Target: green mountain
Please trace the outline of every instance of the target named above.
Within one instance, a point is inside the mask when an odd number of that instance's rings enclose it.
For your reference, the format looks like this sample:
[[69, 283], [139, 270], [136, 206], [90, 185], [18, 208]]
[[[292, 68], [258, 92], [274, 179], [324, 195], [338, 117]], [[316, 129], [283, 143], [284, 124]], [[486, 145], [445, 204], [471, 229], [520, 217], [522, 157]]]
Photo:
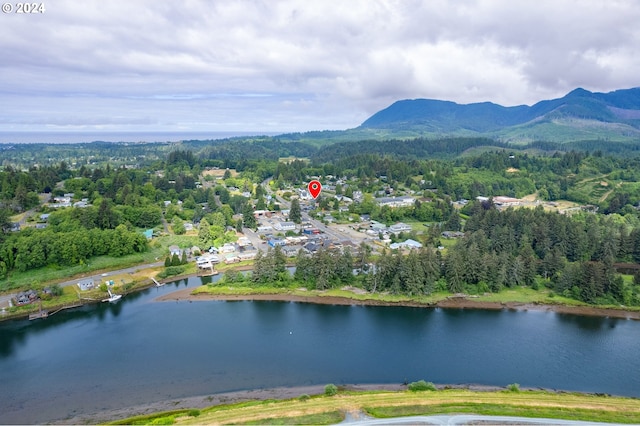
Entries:
[[401, 100], [373, 115], [355, 130], [375, 133], [412, 134], [427, 136], [480, 136], [494, 138], [505, 142], [522, 143], [537, 141], [567, 142], [585, 140], [640, 141], [640, 88], [625, 89], [606, 93], [595, 93], [579, 88], [558, 99], [541, 101], [532, 106], [523, 106], [506, 107], [488, 102], [462, 105], [452, 102], [427, 99]]

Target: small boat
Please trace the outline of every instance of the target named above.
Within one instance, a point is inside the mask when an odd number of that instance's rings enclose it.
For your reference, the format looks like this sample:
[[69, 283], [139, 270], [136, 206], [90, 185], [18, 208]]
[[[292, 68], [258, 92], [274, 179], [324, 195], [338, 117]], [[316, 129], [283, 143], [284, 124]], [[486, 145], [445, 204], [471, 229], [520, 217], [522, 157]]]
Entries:
[[112, 293], [108, 287], [107, 289], [110, 297], [104, 301], [112, 302], [110, 303], [117, 302], [120, 298], [121, 300], [122, 295]]
[[156, 280], [156, 279], [152, 277], [151, 279], [152, 279], [156, 286], [156, 287], [160, 287], [165, 285], [165, 283], [161, 283]]

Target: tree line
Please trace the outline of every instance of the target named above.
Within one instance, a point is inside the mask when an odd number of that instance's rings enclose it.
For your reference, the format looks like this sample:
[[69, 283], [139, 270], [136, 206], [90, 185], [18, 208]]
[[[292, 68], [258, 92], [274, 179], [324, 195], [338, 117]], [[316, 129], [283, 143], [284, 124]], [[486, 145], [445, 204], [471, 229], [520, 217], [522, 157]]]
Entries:
[[537, 289], [541, 286], [546, 286], [558, 294], [593, 304], [613, 304], [640, 305], [640, 279], [627, 284], [615, 271], [614, 263], [620, 261], [640, 261], [640, 231], [606, 217], [592, 214], [583, 214], [573, 218], [539, 208], [498, 210], [490, 203], [474, 203], [464, 228], [466, 234], [443, 254], [438, 250], [427, 247], [411, 251], [407, 254], [386, 250], [377, 256], [372, 256], [369, 248], [363, 244], [355, 250], [323, 248], [312, 254], [300, 251], [295, 261], [296, 271], [291, 277], [285, 269], [285, 258], [279, 247], [258, 254], [252, 275], [247, 279], [234, 275], [234, 280], [249, 282], [253, 285], [298, 285], [321, 290], [351, 285], [360, 287], [372, 292], [388, 292], [393, 294], [428, 295], [436, 291], [477, 294], [521, 286]]

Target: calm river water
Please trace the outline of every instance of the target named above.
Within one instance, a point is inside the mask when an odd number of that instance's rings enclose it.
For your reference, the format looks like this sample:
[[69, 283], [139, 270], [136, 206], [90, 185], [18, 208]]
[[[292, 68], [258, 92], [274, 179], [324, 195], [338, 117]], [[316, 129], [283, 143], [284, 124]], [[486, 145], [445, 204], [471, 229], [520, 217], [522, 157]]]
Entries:
[[318, 384], [393, 383], [423, 379], [437, 383], [468, 383], [503, 386], [516, 382], [525, 387], [539, 387], [605, 393], [640, 397], [640, 322], [539, 312], [463, 310], [320, 305], [274, 302], [153, 302], [156, 297], [180, 288], [200, 286], [202, 278], [191, 278], [126, 296], [117, 305], [102, 304], [61, 312], [45, 320], [0, 323], [0, 424], [55, 421], [77, 415], [171, 399], [246, 389]]

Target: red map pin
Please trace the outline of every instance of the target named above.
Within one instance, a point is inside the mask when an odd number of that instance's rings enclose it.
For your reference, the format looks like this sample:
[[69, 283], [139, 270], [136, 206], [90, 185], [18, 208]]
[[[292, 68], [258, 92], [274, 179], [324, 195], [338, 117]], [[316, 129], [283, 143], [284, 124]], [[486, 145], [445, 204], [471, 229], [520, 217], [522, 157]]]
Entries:
[[308, 190], [309, 192], [313, 197], [315, 199], [318, 197], [321, 192], [322, 188], [322, 186], [320, 182], [316, 180], [314, 180], [308, 183]]

